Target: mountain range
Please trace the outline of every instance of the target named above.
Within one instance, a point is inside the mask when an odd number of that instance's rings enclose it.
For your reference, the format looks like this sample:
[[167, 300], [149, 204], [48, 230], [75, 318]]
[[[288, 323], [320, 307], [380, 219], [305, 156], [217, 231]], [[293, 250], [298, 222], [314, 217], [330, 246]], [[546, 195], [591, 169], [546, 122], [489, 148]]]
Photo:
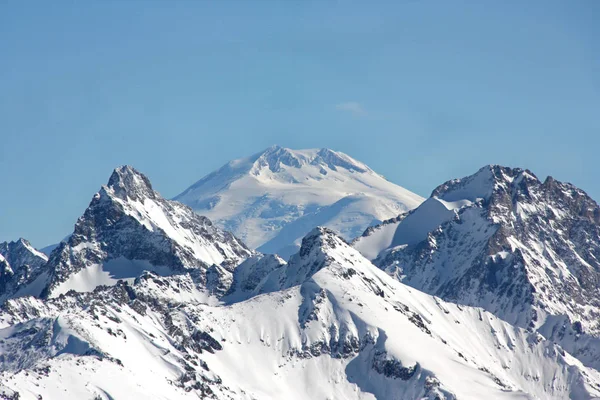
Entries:
[[0, 244], [0, 398], [11, 399], [327, 399], [600, 399], [600, 206], [582, 190], [549, 177], [541, 182], [531, 171], [489, 164], [470, 176], [442, 183], [427, 200], [385, 180], [364, 164], [333, 150], [292, 150], [274, 146], [254, 156], [230, 162], [169, 201], [152, 188], [148, 178], [130, 166], [118, 167], [96, 194], [68, 237], [47, 255], [33, 248], [25, 239]]

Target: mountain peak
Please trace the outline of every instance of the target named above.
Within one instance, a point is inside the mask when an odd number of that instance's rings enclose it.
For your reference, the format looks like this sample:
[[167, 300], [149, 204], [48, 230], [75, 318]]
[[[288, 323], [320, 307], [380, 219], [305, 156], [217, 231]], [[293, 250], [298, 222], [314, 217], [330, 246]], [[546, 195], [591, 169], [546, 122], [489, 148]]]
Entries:
[[321, 168], [322, 174], [326, 174], [324, 167], [336, 172], [338, 168], [343, 168], [349, 171], [364, 173], [373, 171], [364, 164], [355, 160], [346, 154], [326, 148], [314, 149], [294, 150], [275, 145], [268, 148], [258, 155], [251, 171], [255, 175], [259, 174], [262, 168], [268, 167], [271, 172], [276, 173], [282, 172], [284, 167], [301, 168], [308, 165], [317, 166]]
[[310, 231], [302, 240], [300, 249], [298, 253], [299, 257], [304, 257], [316, 251], [321, 252], [324, 250], [338, 247], [338, 245], [347, 245], [347, 242], [334, 231], [328, 228], [319, 226]]
[[276, 173], [281, 171], [283, 165], [291, 167], [299, 168], [306, 163], [307, 160], [294, 153], [292, 150], [275, 145], [266, 149], [258, 158], [255, 162], [252, 172], [258, 173], [261, 168], [268, 167], [270, 171]]
[[350, 247], [347, 242], [331, 229], [324, 227], [316, 227], [302, 239], [302, 244], [298, 253], [294, 254], [286, 265], [273, 271], [256, 289], [256, 293], [265, 293], [284, 289], [301, 284], [323, 270], [327, 270], [336, 275], [346, 275], [348, 269], [365, 263], [371, 265], [358, 251]]
[[423, 198], [386, 180], [364, 164], [343, 153], [326, 148], [295, 150], [275, 145], [251, 156], [231, 161], [216, 171], [204, 177], [175, 198], [234, 234], [250, 246], [266, 253], [276, 253], [285, 258], [297, 252], [303, 237], [315, 226], [327, 226], [334, 229], [349, 240], [357, 236], [369, 226], [414, 208], [422, 202]]
[[52, 298], [72, 290], [83, 292], [91, 291], [99, 285], [113, 285], [121, 279], [132, 281], [146, 269], [163, 276], [190, 272], [195, 273], [201, 286], [206, 283], [208, 269], [213, 265], [223, 269], [226, 281], [234, 265], [251, 255], [252, 251], [230, 233], [217, 228], [208, 218], [194, 213], [192, 209], [178, 202], [166, 200], [153, 190], [149, 179], [131, 166], [122, 166], [115, 169], [108, 182], [94, 196], [85, 212], [77, 221], [73, 234], [53, 252], [38, 286], [33, 285], [34, 279], [27, 282], [35, 296]]
[[34, 248], [29, 241], [23, 238], [19, 238], [17, 241], [5, 242], [0, 243], [0, 254], [14, 267], [20, 266], [23, 264], [34, 264], [37, 266], [42, 264], [47, 261], [47, 256]]
[[114, 170], [109, 179], [107, 186], [116, 196], [122, 199], [127, 199], [128, 197], [134, 200], [140, 200], [145, 197], [156, 198], [155, 193], [149, 180], [145, 175], [141, 173], [131, 166], [127, 165], [123, 165]]
[[36, 271], [46, 264], [48, 257], [34, 248], [26, 239], [20, 238], [15, 241], [0, 243], [0, 301], [6, 296], [7, 292], [17, 288], [19, 284], [26, 280]]
[[538, 179], [531, 171], [518, 168], [512, 168], [494, 164], [490, 164], [481, 168], [474, 174], [463, 178], [450, 180], [437, 187], [432, 193], [430, 197], [437, 197], [445, 201], [452, 202], [463, 200], [467, 200], [475, 202], [481, 199], [488, 201], [494, 193], [500, 191], [508, 191], [510, 187], [519, 184], [525, 180], [539, 183]]

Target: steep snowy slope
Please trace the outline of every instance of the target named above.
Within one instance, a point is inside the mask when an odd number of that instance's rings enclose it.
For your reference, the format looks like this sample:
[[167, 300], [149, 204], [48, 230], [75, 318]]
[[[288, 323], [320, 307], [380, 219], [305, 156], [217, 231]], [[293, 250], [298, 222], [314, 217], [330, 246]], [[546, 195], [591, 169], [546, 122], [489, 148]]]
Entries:
[[70, 290], [90, 291], [99, 285], [113, 285], [120, 279], [132, 280], [146, 269], [165, 275], [189, 271], [195, 276], [199, 284], [206, 285], [208, 272], [219, 268], [220, 275], [213, 280], [214, 285], [222, 285], [221, 279], [231, 281], [231, 271], [239, 262], [254, 253], [232, 235], [217, 228], [206, 218], [197, 215], [188, 207], [176, 202], [166, 200], [153, 190], [148, 179], [131, 167], [125, 166], [116, 169], [110, 178], [108, 184], [95, 194], [88, 208], [76, 223], [74, 233], [52, 252], [46, 265], [40, 269], [13, 295], [57, 296]]
[[260, 294], [245, 301], [221, 305], [203, 304], [188, 274], [160, 277], [148, 272], [130, 284], [124, 282], [112, 287], [97, 288], [93, 293], [73, 294], [45, 301], [32, 298], [10, 299], [0, 311], [0, 393], [20, 393], [20, 399], [80, 399], [181, 398], [250, 399], [522, 399], [589, 399], [600, 395], [600, 376], [540, 335], [516, 328], [480, 309], [458, 306], [419, 292], [392, 279], [327, 229], [316, 229], [303, 240], [301, 251], [287, 263], [270, 271], [253, 290]]
[[444, 222], [452, 219], [455, 215], [454, 210], [460, 206], [454, 203], [449, 203], [435, 197], [431, 197], [425, 201], [416, 209], [391, 219], [385, 221], [379, 225], [368, 228], [362, 235], [353, 241], [353, 247], [360, 251], [367, 259], [375, 259], [382, 251], [386, 249], [404, 245], [414, 245], [426, 239], [429, 232], [436, 228]]
[[[529, 171], [488, 165], [472, 176], [447, 182], [434, 190], [431, 197], [413, 212], [399, 217], [396, 221], [368, 231], [353, 244], [384, 270], [411, 286], [454, 302], [483, 307], [505, 320], [519, 326], [535, 329], [559, 343], [589, 365], [600, 367], [600, 292], [600, 207], [582, 191], [572, 185], [549, 178], [542, 183]], [[450, 212], [431, 210], [430, 204], [442, 204]], [[406, 232], [419, 233], [416, 240], [406, 240]], [[412, 226], [428, 227], [429, 233], [423, 233]]]
[[250, 157], [232, 161], [199, 181], [175, 198], [191, 207], [200, 214], [208, 217], [222, 227], [232, 232], [251, 247], [265, 253], [276, 253], [285, 258], [297, 251], [302, 237], [317, 225], [327, 226], [339, 232], [347, 239], [355, 238], [369, 226], [414, 208], [423, 201], [421, 197], [386, 180], [368, 167], [344, 154], [326, 149], [292, 150], [275, 146]]
[[28, 281], [48, 260], [47, 256], [33, 247], [27, 240], [21, 238], [17, 241], [0, 243], [0, 299], [7, 293], [11, 293], [15, 291], [17, 287]]

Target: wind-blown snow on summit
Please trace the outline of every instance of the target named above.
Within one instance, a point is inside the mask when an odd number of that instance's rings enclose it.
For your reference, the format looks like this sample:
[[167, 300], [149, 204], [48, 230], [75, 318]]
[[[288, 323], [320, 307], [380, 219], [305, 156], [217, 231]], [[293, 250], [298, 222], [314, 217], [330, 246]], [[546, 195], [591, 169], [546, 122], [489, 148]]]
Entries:
[[251, 247], [265, 253], [276, 253], [286, 257], [296, 252], [303, 237], [316, 226], [326, 226], [338, 232], [348, 240], [357, 236], [370, 226], [418, 206], [424, 200], [419, 196], [386, 180], [364, 164], [342, 153], [326, 149], [294, 150], [275, 146], [253, 156], [232, 161], [200, 180], [175, 198], [191, 207], [198, 213], [206, 216], [225, 229], [231, 231]]

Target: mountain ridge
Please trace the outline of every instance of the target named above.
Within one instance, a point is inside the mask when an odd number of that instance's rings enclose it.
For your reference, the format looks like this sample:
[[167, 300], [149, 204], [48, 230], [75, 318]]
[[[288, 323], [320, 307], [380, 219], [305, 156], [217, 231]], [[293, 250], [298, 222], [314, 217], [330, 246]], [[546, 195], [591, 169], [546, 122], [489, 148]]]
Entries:
[[[373, 228], [353, 244], [372, 258], [376, 264], [398, 279], [418, 289], [453, 302], [482, 307], [515, 325], [540, 331], [576, 355], [588, 365], [600, 366], [600, 348], [597, 339], [600, 333], [598, 321], [600, 301], [597, 290], [600, 279], [600, 206], [584, 192], [571, 184], [560, 182], [551, 177], [542, 182], [531, 171], [494, 165], [484, 167], [469, 177], [449, 181], [434, 189], [432, 196], [417, 209], [380, 228]], [[425, 206], [434, 201], [448, 207], [451, 212], [441, 219], [416, 243], [394, 242], [400, 229]], [[573, 340], [584, 332], [589, 339]], [[565, 322], [560, 316], [566, 316], [567, 327], [563, 326]]]
[[507, 399], [518, 398], [587, 399], [600, 395], [600, 373], [588, 368], [539, 334], [517, 328], [480, 309], [448, 303], [400, 284], [368, 261], [329, 228], [317, 228], [304, 238], [302, 250], [286, 265], [273, 269], [262, 281], [257, 294], [246, 300], [224, 305], [204, 303], [184, 275], [159, 276], [149, 271], [131, 282], [122, 281], [111, 287], [101, 286], [84, 293], [70, 292], [60, 297], [44, 300], [24, 297], [7, 301], [0, 309], [0, 354], [4, 356], [0, 371], [0, 389], [11, 395], [19, 393], [22, 399], [63, 397], [65, 392], [80, 398], [129, 398], [140, 395], [149, 398], [275, 399], [279, 398], [302, 399], [324, 398], [453, 400], [474, 398]]
[[[196, 214], [185, 205], [163, 199], [153, 188], [148, 178], [130, 166], [123, 166], [115, 169], [108, 181], [93, 197], [88, 208], [75, 224], [74, 232], [51, 252], [47, 263], [14, 293], [5, 293], [3, 297], [26, 294], [42, 297], [57, 296], [71, 289], [88, 291], [100, 284], [114, 284], [120, 279], [133, 279], [145, 269], [159, 271], [163, 274], [190, 272], [197, 274], [198, 283], [206, 286], [206, 274], [214, 263], [224, 267], [222, 279], [229, 280], [234, 265], [254, 253], [234, 236], [213, 226], [210, 220]], [[212, 282], [217, 286], [221, 282]]]

